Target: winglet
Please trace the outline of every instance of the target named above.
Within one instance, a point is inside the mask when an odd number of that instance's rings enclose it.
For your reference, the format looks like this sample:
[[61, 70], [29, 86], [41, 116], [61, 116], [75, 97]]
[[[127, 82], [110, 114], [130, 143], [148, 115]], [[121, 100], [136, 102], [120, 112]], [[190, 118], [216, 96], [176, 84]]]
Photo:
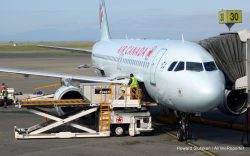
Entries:
[[109, 30], [107, 17], [105, 4], [104, 0], [100, 0], [99, 14], [100, 22], [101, 38], [101, 40], [110, 40], [110, 35]]

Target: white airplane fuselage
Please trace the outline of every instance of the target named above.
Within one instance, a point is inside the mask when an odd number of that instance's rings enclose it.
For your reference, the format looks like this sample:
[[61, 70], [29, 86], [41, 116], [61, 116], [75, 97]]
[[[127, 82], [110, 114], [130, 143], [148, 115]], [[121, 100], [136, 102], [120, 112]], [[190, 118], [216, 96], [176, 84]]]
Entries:
[[[124, 76], [128, 76], [131, 72], [137, 77], [139, 81], [144, 82], [145, 87], [150, 96], [158, 103], [171, 109], [189, 113], [204, 112], [212, 109], [224, 101], [225, 80], [221, 71], [217, 69], [212, 71], [206, 71], [204, 65], [205, 62], [214, 62], [213, 58], [207, 51], [197, 44], [195, 43], [171, 40], [132, 40], [126, 39], [124, 40], [105, 40], [97, 42], [93, 47], [92, 58], [93, 65], [97, 68], [103, 70], [106, 76], [110, 76], [114, 77], [123, 75]], [[186, 62], [191, 62], [202, 63], [203, 71], [196, 71], [186, 70]], [[180, 62], [184, 62], [184, 69], [176, 72], [175, 70]], [[168, 70], [170, 66], [175, 61], [177, 62], [174, 68], [170, 71]]]

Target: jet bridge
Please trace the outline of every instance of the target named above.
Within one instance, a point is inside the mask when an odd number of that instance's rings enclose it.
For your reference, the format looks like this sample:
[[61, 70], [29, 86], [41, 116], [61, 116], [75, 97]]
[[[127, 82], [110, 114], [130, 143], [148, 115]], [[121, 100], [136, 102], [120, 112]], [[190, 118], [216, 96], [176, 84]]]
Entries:
[[244, 31], [234, 32], [224, 33], [217, 36], [213, 37], [200, 41], [200, 45], [202, 46], [210, 52], [215, 59], [217, 64], [219, 67], [224, 73], [226, 77], [228, 84], [227, 88], [228, 87], [234, 87], [234, 89], [247, 89], [248, 87], [249, 82], [247, 74], [249, 73], [248, 64], [250, 64], [249, 59], [250, 61], [250, 56], [246, 55], [249, 53], [250, 55], [250, 48], [247, 48], [249, 43], [250, 43], [250, 32], [243, 30]]
[[246, 30], [243, 30], [238, 32], [233, 32], [223, 33], [217, 36], [206, 39], [199, 42], [199, 44], [207, 50], [214, 58], [218, 66], [223, 72], [225, 76], [226, 80], [226, 100], [224, 105], [219, 107], [220, 108], [231, 114], [237, 115], [245, 112], [247, 107], [248, 101], [248, 97], [250, 81], [250, 77], [248, 75], [250, 72], [250, 32]]

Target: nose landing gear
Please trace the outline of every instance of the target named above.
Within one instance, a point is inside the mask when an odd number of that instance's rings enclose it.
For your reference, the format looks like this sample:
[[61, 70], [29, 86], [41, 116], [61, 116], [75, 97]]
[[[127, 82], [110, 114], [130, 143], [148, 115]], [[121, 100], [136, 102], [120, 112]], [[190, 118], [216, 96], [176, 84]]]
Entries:
[[189, 128], [189, 122], [190, 114], [182, 113], [180, 113], [179, 118], [180, 118], [178, 131], [177, 132], [177, 137], [178, 141], [185, 141], [189, 139], [191, 139], [192, 136], [190, 131]]

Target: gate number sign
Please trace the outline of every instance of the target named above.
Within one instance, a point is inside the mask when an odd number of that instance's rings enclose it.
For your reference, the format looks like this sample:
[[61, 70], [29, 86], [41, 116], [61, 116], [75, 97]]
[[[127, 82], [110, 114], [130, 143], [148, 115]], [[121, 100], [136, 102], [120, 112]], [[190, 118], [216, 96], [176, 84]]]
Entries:
[[242, 11], [240, 10], [223, 10], [219, 12], [219, 24], [234, 23], [242, 23]]

